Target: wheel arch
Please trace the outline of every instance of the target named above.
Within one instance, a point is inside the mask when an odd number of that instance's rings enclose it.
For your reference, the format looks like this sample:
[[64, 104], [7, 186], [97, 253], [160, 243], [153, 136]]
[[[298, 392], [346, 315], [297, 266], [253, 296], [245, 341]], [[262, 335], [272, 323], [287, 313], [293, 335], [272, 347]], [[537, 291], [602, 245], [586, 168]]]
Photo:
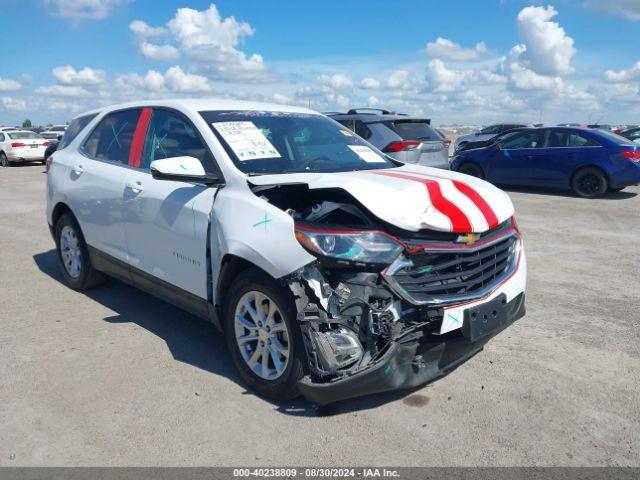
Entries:
[[66, 203], [62, 202], [58, 202], [54, 207], [52, 213], [52, 228], [55, 229], [57, 223], [60, 217], [66, 213], [70, 213], [75, 218], [77, 223], [77, 218], [70, 208]]
[[479, 169], [482, 175], [482, 179], [486, 179], [486, 172], [482, 165], [481, 165], [475, 160], [471, 160], [467, 159], [463, 161], [462, 161], [458, 169], [457, 170], [458, 172], [463, 173], [462, 171], [463, 167], [467, 165], [471, 165]]
[[590, 168], [596, 169], [603, 173], [607, 181], [607, 185], [611, 185], [611, 179], [609, 174], [602, 166], [595, 164], [585, 164], [579, 166], [575, 168], [570, 177], [569, 182], [569, 186], [573, 185], [574, 178], [579, 172], [585, 169]]

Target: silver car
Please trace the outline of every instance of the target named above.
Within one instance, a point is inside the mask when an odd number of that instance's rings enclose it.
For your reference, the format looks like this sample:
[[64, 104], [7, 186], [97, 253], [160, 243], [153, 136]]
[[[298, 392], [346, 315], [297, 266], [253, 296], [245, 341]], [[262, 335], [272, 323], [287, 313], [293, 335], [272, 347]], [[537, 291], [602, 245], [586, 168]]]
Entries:
[[396, 159], [400, 162], [438, 168], [449, 169], [448, 152], [448, 144], [446, 139], [430, 125], [431, 120], [419, 117], [413, 117], [384, 110], [365, 108], [367, 109], [353, 109], [345, 113], [326, 113], [332, 118], [384, 152], [391, 157]]
[[465, 143], [472, 142], [480, 142], [488, 140], [507, 131], [516, 128], [525, 127], [528, 125], [520, 124], [494, 124], [486, 127], [474, 133], [458, 137], [455, 141], [454, 146], [454, 151], [458, 151]]

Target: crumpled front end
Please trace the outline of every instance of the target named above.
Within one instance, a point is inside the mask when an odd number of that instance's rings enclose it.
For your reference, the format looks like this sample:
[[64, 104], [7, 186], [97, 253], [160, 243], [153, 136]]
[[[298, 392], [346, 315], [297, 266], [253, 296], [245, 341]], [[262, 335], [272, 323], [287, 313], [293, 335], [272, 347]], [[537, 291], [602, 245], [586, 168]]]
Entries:
[[320, 405], [367, 394], [421, 385], [445, 374], [481, 350], [486, 342], [524, 314], [524, 292], [526, 280], [526, 260], [519, 231], [512, 217], [482, 233], [466, 234], [428, 230], [408, 231], [380, 220], [355, 199], [339, 190], [306, 190], [304, 184], [259, 189], [261, 196], [289, 213], [294, 218], [296, 238], [306, 250], [316, 256], [317, 260], [282, 279], [289, 287], [296, 301], [298, 322], [301, 330], [308, 362], [308, 374], [299, 382], [299, 390], [309, 400]]

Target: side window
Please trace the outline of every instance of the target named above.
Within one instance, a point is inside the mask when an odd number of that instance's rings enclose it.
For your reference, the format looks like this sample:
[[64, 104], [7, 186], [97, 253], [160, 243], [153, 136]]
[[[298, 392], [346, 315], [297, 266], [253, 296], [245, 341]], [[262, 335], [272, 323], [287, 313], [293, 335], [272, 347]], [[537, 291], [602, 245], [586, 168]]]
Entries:
[[480, 131], [480, 134], [496, 134], [500, 133], [500, 127], [498, 126], [491, 126], [485, 128]]
[[372, 134], [369, 128], [363, 122], [359, 120], [355, 120], [354, 122], [355, 130], [354, 130], [356, 134], [360, 136], [361, 138], [366, 139], [370, 138]]
[[214, 171], [213, 162], [207, 148], [193, 127], [187, 123], [178, 115], [170, 111], [159, 109], [154, 109], [148, 126], [140, 168], [148, 169], [154, 160], [174, 157], [187, 156], [197, 158], [202, 164], [205, 171], [210, 172]]
[[0, 142], [4, 142], [5, 140], [5, 135], [2, 133], [0, 133]]
[[502, 149], [515, 149], [536, 148], [541, 147], [542, 140], [543, 136], [543, 132], [536, 131], [534, 132], [527, 132], [516, 135], [507, 139], [502, 145]]
[[353, 120], [338, 120], [339, 123], [347, 128], [352, 131], [355, 131], [354, 122]]
[[65, 132], [57, 148], [59, 150], [63, 149], [71, 143], [84, 128], [87, 124], [91, 122], [98, 114], [92, 114], [81, 117], [79, 117], [73, 120]]
[[127, 164], [131, 145], [141, 109], [133, 109], [112, 113], [103, 118], [84, 143], [83, 148], [86, 154], [93, 158], [100, 160], [105, 160]]
[[578, 134], [572, 133], [567, 134], [567, 147], [572, 147], [597, 146], [598, 144], [594, 141], [589, 138], [583, 136]]
[[549, 148], [566, 147], [567, 145], [567, 133], [560, 131], [550, 131], [546, 146]]

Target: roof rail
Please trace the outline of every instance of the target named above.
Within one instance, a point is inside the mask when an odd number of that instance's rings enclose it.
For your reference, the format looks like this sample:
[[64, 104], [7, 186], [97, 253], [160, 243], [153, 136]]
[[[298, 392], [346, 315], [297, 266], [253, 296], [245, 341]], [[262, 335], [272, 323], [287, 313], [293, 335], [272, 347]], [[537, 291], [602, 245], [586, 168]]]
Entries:
[[361, 111], [365, 111], [372, 112], [371, 115], [376, 113], [372, 113], [374, 112], [378, 112], [380, 114], [395, 114], [395, 112], [390, 111], [383, 109], [373, 108], [367, 107], [363, 107], [361, 108], [357, 108], [351, 109], [346, 113], [349, 114], [357, 114], [361, 112]]
[[340, 115], [344, 114], [343, 112], [333, 111], [326, 111], [324, 112], [320, 112], [324, 115]]

